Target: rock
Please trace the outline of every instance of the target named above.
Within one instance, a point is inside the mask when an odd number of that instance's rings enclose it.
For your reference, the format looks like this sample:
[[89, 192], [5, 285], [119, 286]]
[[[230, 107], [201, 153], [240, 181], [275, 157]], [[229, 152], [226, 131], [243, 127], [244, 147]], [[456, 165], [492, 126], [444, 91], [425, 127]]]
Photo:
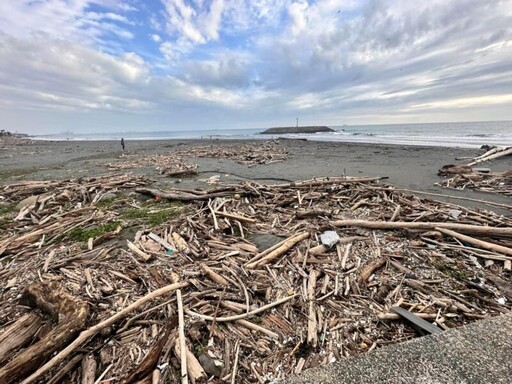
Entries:
[[451, 216], [456, 219], [460, 216], [461, 213], [462, 215], [462, 211], [461, 210], [451, 209], [453, 210], [449, 210], [449, 212], [450, 216]]
[[210, 356], [207, 351], [205, 352], [200, 355], [198, 359], [201, 365], [204, 370], [208, 375], [212, 376], [220, 377], [221, 373], [222, 373], [223, 365], [222, 361]]
[[329, 248], [330, 248], [339, 242], [340, 238], [338, 234], [334, 231], [326, 231], [320, 235], [320, 239], [323, 245]]
[[284, 240], [284, 238], [282, 237], [275, 236], [271, 234], [251, 234], [253, 235], [249, 235], [250, 240], [254, 243], [260, 252], [261, 252], [271, 247]]

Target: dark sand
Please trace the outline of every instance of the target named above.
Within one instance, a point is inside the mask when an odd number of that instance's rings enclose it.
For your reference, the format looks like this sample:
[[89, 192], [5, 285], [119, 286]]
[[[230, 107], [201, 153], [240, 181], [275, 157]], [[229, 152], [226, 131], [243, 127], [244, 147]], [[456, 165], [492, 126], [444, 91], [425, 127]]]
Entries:
[[[436, 187], [435, 183], [440, 181], [437, 172], [440, 167], [447, 164], [465, 163], [454, 158], [464, 156], [473, 157], [484, 152], [483, 150], [452, 148], [322, 142], [295, 140], [279, 140], [289, 150], [289, 157], [286, 161], [265, 165], [259, 165], [251, 167], [223, 159], [191, 158], [190, 161], [199, 165], [200, 175], [193, 179], [182, 179], [181, 188], [198, 187], [208, 188], [208, 184], [197, 181], [215, 175], [221, 175], [221, 181], [234, 182], [246, 179], [253, 179], [269, 183], [287, 180], [300, 180], [324, 176], [389, 176], [387, 183], [404, 188], [487, 200], [509, 205], [511, 199], [497, 195], [472, 191], [460, 191]], [[0, 149], [0, 183], [4, 184], [21, 180], [65, 179], [108, 173], [105, 163], [118, 161], [122, 153], [120, 143], [111, 141], [35, 141], [27, 145], [13, 146]], [[225, 140], [167, 140], [165, 141], [127, 141], [127, 155], [135, 154], [156, 154], [199, 145], [234, 145], [243, 141]], [[156, 181], [159, 187], [176, 186], [176, 180], [160, 176], [152, 166], [128, 171], [146, 174]], [[503, 158], [480, 165], [495, 171], [502, 171], [511, 168], [511, 158]], [[450, 202], [472, 207], [475, 203], [451, 199], [442, 199]]]

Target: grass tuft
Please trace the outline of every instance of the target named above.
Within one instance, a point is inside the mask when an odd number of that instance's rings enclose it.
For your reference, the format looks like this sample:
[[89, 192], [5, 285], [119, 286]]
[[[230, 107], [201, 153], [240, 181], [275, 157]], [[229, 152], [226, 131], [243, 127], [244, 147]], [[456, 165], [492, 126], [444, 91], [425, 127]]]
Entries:
[[110, 222], [112, 223], [103, 224], [98, 226], [87, 228], [75, 228], [68, 232], [68, 236], [72, 239], [76, 241], [88, 241], [89, 238], [95, 238], [102, 235], [106, 233], [115, 231], [118, 226], [119, 226], [119, 222]]

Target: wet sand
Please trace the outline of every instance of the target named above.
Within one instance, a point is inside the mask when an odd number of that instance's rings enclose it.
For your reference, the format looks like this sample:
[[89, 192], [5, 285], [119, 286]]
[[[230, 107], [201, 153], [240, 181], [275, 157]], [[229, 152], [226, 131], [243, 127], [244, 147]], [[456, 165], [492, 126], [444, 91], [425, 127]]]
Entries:
[[[497, 195], [472, 191], [461, 191], [441, 188], [435, 185], [440, 179], [437, 175], [437, 170], [445, 164], [465, 163], [454, 159], [458, 157], [474, 157], [484, 152], [483, 150], [434, 147], [342, 143], [338, 142], [320, 142], [297, 140], [278, 140], [289, 152], [289, 158], [282, 162], [253, 166], [241, 165], [227, 159], [190, 158], [189, 161], [198, 165], [199, 176], [192, 179], [182, 179], [181, 188], [197, 187], [208, 188], [208, 184], [197, 181], [215, 175], [221, 175], [221, 181], [232, 182], [249, 179], [272, 183], [287, 180], [293, 181], [325, 176], [386, 176], [390, 178], [385, 182], [402, 188], [481, 199], [510, 205], [510, 199]], [[118, 161], [123, 154], [119, 142], [105, 141], [35, 141], [30, 144], [0, 148], [0, 183], [4, 184], [18, 180], [66, 179], [107, 173], [106, 163]], [[165, 141], [127, 141], [126, 155], [155, 154], [164, 153], [177, 149], [181, 150], [199, 145], [233, 145], [248, 141], [228, 140], [167, 140]], [[161, 187], [176, 186], [176, 180], [161, 176], [151, 166], [127, 171], [148, 175], [155, 180], [155, 184]], [[495, 171], [503, 171], [510, 168], [510, 158], [503, 158], [481, 165]], [[471, 207], [476, 205], [470, 202], [450, 199], [443, 200]]]

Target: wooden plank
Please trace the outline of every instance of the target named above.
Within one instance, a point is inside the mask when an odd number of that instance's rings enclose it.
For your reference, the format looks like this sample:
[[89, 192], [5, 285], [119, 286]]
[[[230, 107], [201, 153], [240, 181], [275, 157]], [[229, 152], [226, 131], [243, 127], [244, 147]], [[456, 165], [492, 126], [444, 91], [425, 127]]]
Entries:
[[398, 314], [410, 322], [411, 322], [414, 327], [430, 334], [435, 334], [440, 333], [443, 331], [436, 326], [424, 320], [412, 313], [400, 307], [392, 307], [391, 310]]

